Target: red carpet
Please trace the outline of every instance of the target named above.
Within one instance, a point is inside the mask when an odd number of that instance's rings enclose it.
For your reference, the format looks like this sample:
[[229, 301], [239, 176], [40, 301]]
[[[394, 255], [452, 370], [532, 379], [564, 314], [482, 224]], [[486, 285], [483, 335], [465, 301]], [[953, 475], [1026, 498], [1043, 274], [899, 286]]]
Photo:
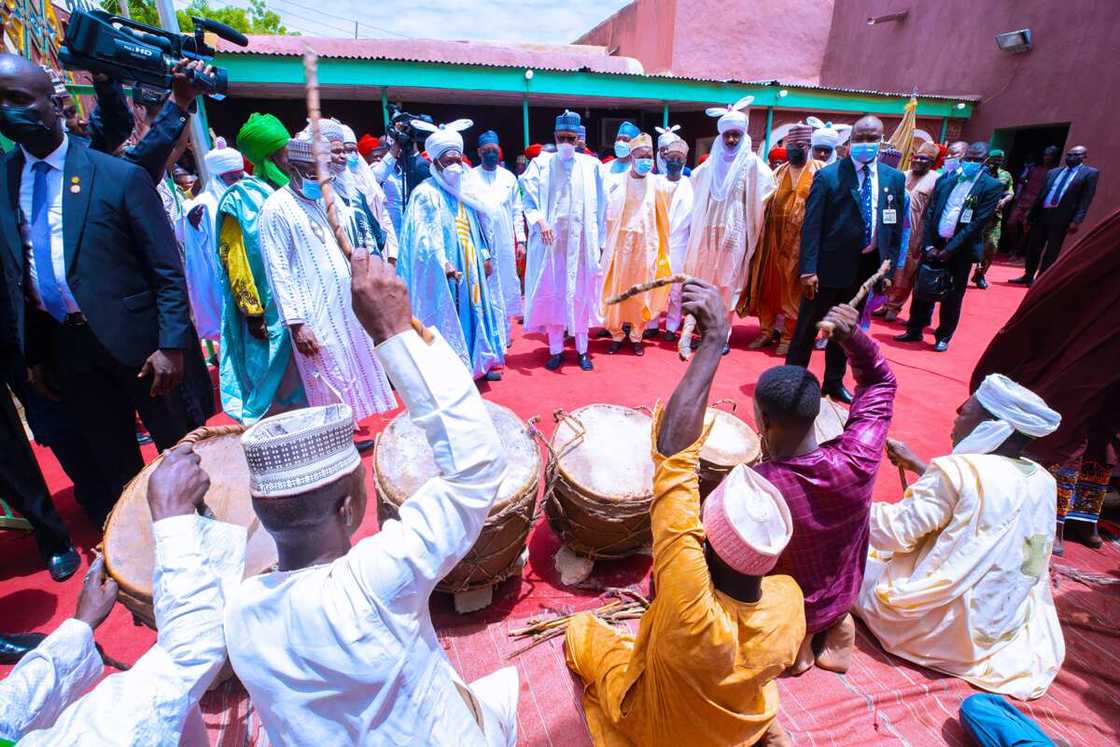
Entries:
[[[854, 665], [845, 677], [815, 669], [801, 678], [780, 680], [783, 723], [797, 744], [931, 745], [968, 743], [956, 718], [960, 700], [977, 691], [960, 681], [910, 665], [885, 654], [863, 629]], [[1055, 573], [1053, 581], [1066, 636], [1067, 655], [1064, 669], [1046, 696], [1022, 707], [1052, 736], [1078, 746], [1120, 743], [1120, 678], [1115, 667], [1120, 627], [1120, 586], [1087, 585]], [[927, 344], [898, 344], [889, 339], [902, 328], [877, 322], [871, 330], [897, 372], [901, 383], [892, 433], [925, 458], [949, 451], [948, 434], [956, 407], [965, 399], [968, 377], [985, 344], [1018, 304], [1025, 291], [1006, 283], [1020, 268], [997, 266], [991, 272], [992, 288], [968, 291], [961, 326], [947, 354], [935, 354]], [[530, 561], [523, 577], [501, 585], [492, 608], [469, 616], [456, 616], [445, 597], [433, 601], [434, 617], [452, 661], [468, 681], [510, 663], [505, 657], [520, 646], [505, 634], [541, 609], [567, 611], [598, 606], [598, 588], [647, 583], [648, 557], [599, 564], [589, 589], [561, 588], [551, 562], [559, 542], [543, 521], [530, 536]], [[648, 406], [670, 394], [684, 368], [669, 344], [650, 345], [643, 359], [626, 352], [608, 357], [605, 340], [591, 343], [596, 371], [581, 373], [571, 356], [561, 372], [545, 371], [546, 345], [540, 335], [520, 335], [513, 346], [503, 381], [483, 385], [484, 395], [526, 417], [540, 415], [544, 432], [552, 433], [552, 411], [598, 402]], [[589, 745], [578, 702], [580, 689], [565, 667], [560, 638], [513, 659], [521, 672], [519, 732], [523, 745]], [[73, 612], [84, 569], [64, 584], [54, 584], [40, 567], [32, 539], [10, 532], [0, 533], [0, 606], [3, 631], [50, 630]], [[743, 350], [758, 330], [754, 320], [740, 322], [732, 337], [733, 352], [724, 359], [713, 390], [713, 399], [732, 398], [739, 403], [738, 415], [750, 421], [752, 385], [761, 371], [780, 362], [770, 353]], [[203, 705], [215, 745], [266, 744], [242, 690], [231, 683], [208, 694]], [[129, 612], [118, 606], [96, 634], [108, 654], [131, 663], [155, 640], [153, 632], [133, 625]], [[59, 507], [88, 560], [99, 535], [76, 508], [68, 481], [49, 452], [38, 453]], [[1120, 578], [1120, 533], [1113, 526], [1111, 541], [1099, 552], [1073, 544], [1052, 564]], [[895, 469], [885, 462], [876, 489], [876, 499], [894, 501], [902, 495]], [[376, 532], [376, 516], [370, 509], [359, 536]], [[814, 355], [813, 371], [823, 372], [823, 354]], [[384, 421], [373, 418], [367, 425], [376, 433]]]

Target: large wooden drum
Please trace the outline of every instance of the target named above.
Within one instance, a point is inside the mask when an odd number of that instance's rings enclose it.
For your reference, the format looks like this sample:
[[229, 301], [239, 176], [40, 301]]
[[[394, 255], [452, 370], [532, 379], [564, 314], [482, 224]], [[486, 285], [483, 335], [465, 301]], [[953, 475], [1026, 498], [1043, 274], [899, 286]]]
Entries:
[[[526, 430], [525, 424], [508, 408], [486, 400], [486, 405], [505, 451], [507, 470], [498, 495], [476, 543], [467, 555], [436, 587], [440, 591], [455, 593], [495, 586], [519, 571], [529, 532], [533, 522], [541, 470], [541, 457], [536, 444]], [[379, 436], [374, 455], [374, 467], [379, 521], [398, 518], [400, 506], [427, 481], [438, 474], [431, 449], [423, 432], [415, 426], [406, 412], [397, 416]]]
[[654, 467], [651, 455], [652, 416], [640, 410], [611, 404], [593, 404], [578, 409], [569, 414], [561, 410], [554, 413], [558, 424], [551, 440], [549, 474], [545, 509], [550, 525], [569, 549], [590, 559], [621, 558], [631, 554], [652, 542], [649, 511], [652, 500]]
[[[211, 483], [204, 500], [216, 519], [247, 527], [245, 577], [267, 572], [277, 565], [277, 552], [274, 542], [255, 515], [250, 498], [248, 466], [239, 440], [243, 429], [239, 424], [196, 428], [179, 443], [192, 442]], [[151, 516], [146, 497], [149, 477], [161, 462], [161, 456], [149, 464], [125, 487], [105, 526], [103, 547], [107, 571], [119, 584], [119, 600], [141, 622], [155, 629], [153, 602], [154, 544]]]
[[820, 410], [814, 424], [815, 435], [818, 444], [822, 444], [842, 435], [849, 411], [842, 405], [835, 402], [828, 398], [822, 398]]
[[751, 465], [758, 461], [761, 454], [761, 443], [758, 435], [748, 424], [729, 412], [710, 406], [706, 412], [706, 421], [712, 421], [712, 427], [700, 453], [700, 459], [698, 468], [700, 496], [702, 500], [739, 464]]

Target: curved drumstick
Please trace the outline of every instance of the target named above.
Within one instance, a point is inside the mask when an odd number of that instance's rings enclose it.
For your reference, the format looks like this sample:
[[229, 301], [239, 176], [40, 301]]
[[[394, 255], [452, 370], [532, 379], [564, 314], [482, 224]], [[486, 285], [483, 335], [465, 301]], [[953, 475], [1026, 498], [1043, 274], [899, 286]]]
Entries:
[[[352, 253], [352, 248], [348, 236], [342, 226], [339, 219], [329, 172], [329, 152], [320, 136], [320, 126], [321, 112], [317, 72], [318, 54], [306, 46], [303, 57], [305, 73], [306, 101], [312, 138], [312, 148], [315, 155], [316, 174], [321, 187], [322, 198], [326, 206], [326, 217], [341, 252], [348, 262]], [[413, 316], [410, 324], [426, 343], [432, 344], [433, 339], [432, 332]]]
[[668, 285], [687, 282], [692, 279], [691, 276], [683, 274], [675, 274], [670, 276], [657, 279], [630, 287], [619, 294], [608, 298], [605, 302], [606, 305], [613, 305], [624, 301], [638, 294]]
[[[885, 277], [890, 271], [891, 264], [890, 260], [884, 260], [877, 272], [866, 280], [860, 287], [855, 296], [849, 301], [849, 305], [854, 307], [860, 303], [869, 292], [873, 286]], [[832, 323], [827, 321], [821, 321], [816, 325], [818, 329], [822, 331], [826, 337], [830, 337], [834, 327]]]

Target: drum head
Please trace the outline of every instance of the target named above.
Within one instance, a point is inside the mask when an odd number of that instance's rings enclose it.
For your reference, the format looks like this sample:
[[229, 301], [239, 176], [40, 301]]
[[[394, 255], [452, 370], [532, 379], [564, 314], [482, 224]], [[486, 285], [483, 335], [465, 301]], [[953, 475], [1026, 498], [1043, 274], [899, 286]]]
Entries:
[[822, 398], [820, 411], [814, 423], [814, 427], [817, 443], [821, 444], [834, 439], [842, 435], [849, 411], [844, 407], [827, 398]]
[[706, 412], [706, 418], [713, 421], [712, 427], [700, 453], [700, 460], [722, 467], [732, 468], [740, 464], [749, 464], [757, 460], [761, 450], [759, 437], [749, 425], [734, 415], [723, 410], [709, 407]]
[[583, 427], [582, 439], [568, 450], [568, 445], [576, 438], [579, 425], [564, 419], [560, 419], [552, 439], [553, 451], [562, 455], [558, 461], [558, 468], [567, 480], [588, 494], [607, 500], [623, 502], [651, 498], [654, 469], [651, 453], [652, 417], [638, 410], [612, 404], [594, 404], [574, 410], [569, 416]]
[[[431, 449], [423, 432], [414, 424], [406, 411], [396, 417], [380, 435], [374, 458], [377, 484], [382, 495], [395, 506], [399, 506], [428, 480], [438, 474]], [[490, 514], [497, 514], [512, 502], [522, 497], [539, 476], [541, 464], [540, 453], [532, 437], [527, 434], [524, 422], [510, 409], [489, 401], [484, 401], [496, 429], [506, 455], [507, 471]]]
[[[274, 541], [255, 516], [250, 499], [248, 466], [240, 442], [241, 430], [240, 425], [198, 429], [204, 433], [193, 446], [201, 459], [201, 466], [210, 477], [211, 485], [204, 499], [218, 520], [247, 527], [245, 578], [271, 570], [277, 564], [277, 553]], [[147, 502], [148, 479], [163, 458], [158, 458], [143, 469], [125, 488], [106, 524], [103, 546], [107, 569], [126, 595], [145, 600], [151, 600], [154, 565], [154, 544], [151, 515]]]

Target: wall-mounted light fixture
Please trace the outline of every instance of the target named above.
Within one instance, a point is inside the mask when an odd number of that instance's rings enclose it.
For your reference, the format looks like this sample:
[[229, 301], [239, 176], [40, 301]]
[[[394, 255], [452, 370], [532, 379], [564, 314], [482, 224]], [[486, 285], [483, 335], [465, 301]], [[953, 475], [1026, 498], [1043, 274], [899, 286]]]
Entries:
[[1006, 52], [1014, 54], [1030, 51], [1032, 47], [1031, 39], [1032, 35], [1030, 29], [1022, 29], [1014, 31], [1001, 33], [995, 36], [995, 40], [1000, 50]]
[[524, 75], [525, 80], [530, 81], [534, 78], [534, 71], [531, 69], [526, 69]]
[[959, 102], [955, 105], [958, 110], [962, 110], [966, 108], [966, 106], [965, 102]]
[[778, 95], [778, 96], [783, 98], [789, 95], [789, 91], [788, 90], [783, 88], [784, 89], [779, 90]]
[[873, 26], [885, 23], [894, 22], [900, 22], [907, 18], [909, 11], [907, 10], [898, 11], [898, 12], [872, 17], [868, 17], [866, 23], [869, 26]]

